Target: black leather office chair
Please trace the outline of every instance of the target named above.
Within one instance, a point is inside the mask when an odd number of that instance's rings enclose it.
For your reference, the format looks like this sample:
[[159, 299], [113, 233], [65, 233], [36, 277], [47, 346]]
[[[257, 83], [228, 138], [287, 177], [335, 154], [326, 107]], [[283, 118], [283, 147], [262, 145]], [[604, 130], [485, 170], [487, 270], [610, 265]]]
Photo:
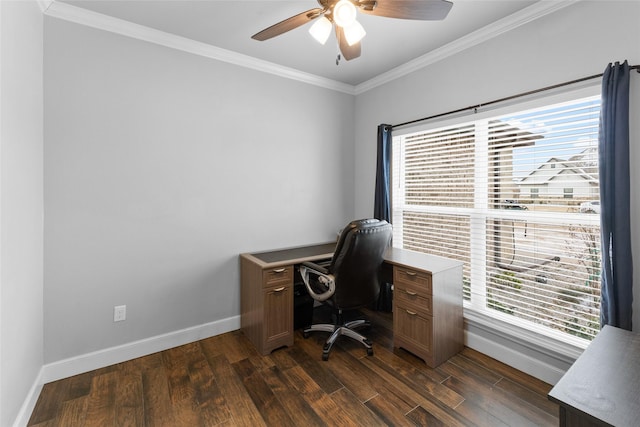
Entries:
[[375, 219], [365, 219], [351, 222], [342, 231], [330, 264], [326, 268], [315, 263], [305, 262], [300, 267], [300, 272], [310, 295], [317, 301], [323, 302], [332, 307], [335, 318], [335, 324], [315, 324], [304, 330], [304, 338], [308, 337], [310, 332], [321, 331], [332, 333], [324, 345], [322, 359], [328, 360], [330, 350], [339, 336], [344, 335], [361, 342], [367, 349], [367, 355], [373, 355], [372, 344], [366, 337], [354, 331], [355, 328], [371, 325], [367, 320], [357, 320], [344, 322], [343, 311], [352, 310], [366, 306], [376, 301], [380, 291], [379, 275], [385, 252], [391, 240], [392, 228], [388, 222]]

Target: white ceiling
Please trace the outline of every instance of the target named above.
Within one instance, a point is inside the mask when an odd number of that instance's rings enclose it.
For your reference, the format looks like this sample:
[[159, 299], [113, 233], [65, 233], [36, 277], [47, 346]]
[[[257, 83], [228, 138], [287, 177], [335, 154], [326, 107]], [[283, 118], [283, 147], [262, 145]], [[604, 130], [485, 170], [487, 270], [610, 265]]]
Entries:
[[534, 19], [539, 16], [542, 2], [531, 0], [453, 0], [453, 7], [444, 21], [420, 21], [393, 19], [359, 14], [358, 19], [368, 32], [362, 43], [362, 56], [336, 65], [338, 48], [333, 35], [323, 47], [307, 33], [310, 23], [275, 38], [262, 42], [251, 39], [253, 34], [286, 18], [319, 6], [315, 0], [251, 0], [222, 1], [218, 0], [162, 0], [55, 0], [54, 5], [74, 6], [234, 52], [355, 87], [411, 61], [423, 57], [480, 32], [486, 32], [493, 26], [504, 26], [517, 15], [520, 21]]

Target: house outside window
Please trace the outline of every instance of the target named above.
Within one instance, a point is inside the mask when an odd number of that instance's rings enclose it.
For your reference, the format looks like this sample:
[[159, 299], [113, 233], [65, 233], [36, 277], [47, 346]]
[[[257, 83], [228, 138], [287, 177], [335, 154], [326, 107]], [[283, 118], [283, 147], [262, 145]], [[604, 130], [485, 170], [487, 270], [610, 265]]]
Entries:
[[465, 311], [470, 310], [584, 347], [599, 332], [600, 286], [600, 231], [599, 216], [581, 212], [580, 203], [599, 200], [597, 144], [600, 100], [598, 95], [555, 102], [538, 99], [536, 108], [514, 107], [495, 115], [486, 112], [481, 118], [451, 120], [394, 136], [394, 147], [392, 175], [394, 246], [456, 259], [463, 262]]

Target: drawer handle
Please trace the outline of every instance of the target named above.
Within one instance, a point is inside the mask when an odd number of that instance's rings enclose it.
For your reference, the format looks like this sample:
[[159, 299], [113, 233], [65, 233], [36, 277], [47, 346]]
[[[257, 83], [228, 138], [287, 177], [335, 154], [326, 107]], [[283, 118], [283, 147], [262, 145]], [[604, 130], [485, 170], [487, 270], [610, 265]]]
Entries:
[[286, 287], [284, 286], [277, 288], [273, 290], [274, 293], [278, 293], [283, 291]]
[[412, 316], [418, 315], [416, 314], [418, 313], [408, 310], [405, 309], [406, 313]]
[[406, 294], [408, 294], [410, 296], [416, 296], [417, 294], [417, 293], [407, 290], [405, 290]]
[[405, 273], [409, 276], [416, 276], [417, 274], [416, 272], [410, 271], [405, 271]]
[[280, 269], [275, 269], [271, 271], [274, 273], [281, 273], [287, 270], [285, 269], [287, 268], [278, 268]]

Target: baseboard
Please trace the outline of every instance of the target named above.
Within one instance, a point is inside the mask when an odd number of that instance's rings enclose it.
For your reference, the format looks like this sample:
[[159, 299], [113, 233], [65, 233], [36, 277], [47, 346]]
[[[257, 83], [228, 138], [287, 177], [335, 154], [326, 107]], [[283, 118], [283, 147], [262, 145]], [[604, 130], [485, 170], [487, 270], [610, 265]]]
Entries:
[[240, 329], [240, 316], [234, 316], [228, 318], [137, 341], [122, 345], [93, 352], [44, 365], [41, 376], [41, 384], [43, 384], [72, 376], [154, 353], [185, 344], [235, 330]]
[[579, 351], [572, 354], [564, 354], [541, 346], [525, 338], [507, 334], [502, 331], [465, 319], [465, 345], [532, 376], [553, 385], [558, 382], [579, 355]]
[[23, 427], [27, 425], [38, 399], [44, 383], [43, 378], [44, 367], [42, 367], [39, 372], [21, 407], [13, 424], [13, 427]]
[[541, 362], [527, 355], [518, 352], [511, 348], [506, 347], [496, 343], [481, 336], [465, 331], [465, 345], [484, 354], [541, 380], [553, 385], [561, 378], [565, 371], [558, 368]]

